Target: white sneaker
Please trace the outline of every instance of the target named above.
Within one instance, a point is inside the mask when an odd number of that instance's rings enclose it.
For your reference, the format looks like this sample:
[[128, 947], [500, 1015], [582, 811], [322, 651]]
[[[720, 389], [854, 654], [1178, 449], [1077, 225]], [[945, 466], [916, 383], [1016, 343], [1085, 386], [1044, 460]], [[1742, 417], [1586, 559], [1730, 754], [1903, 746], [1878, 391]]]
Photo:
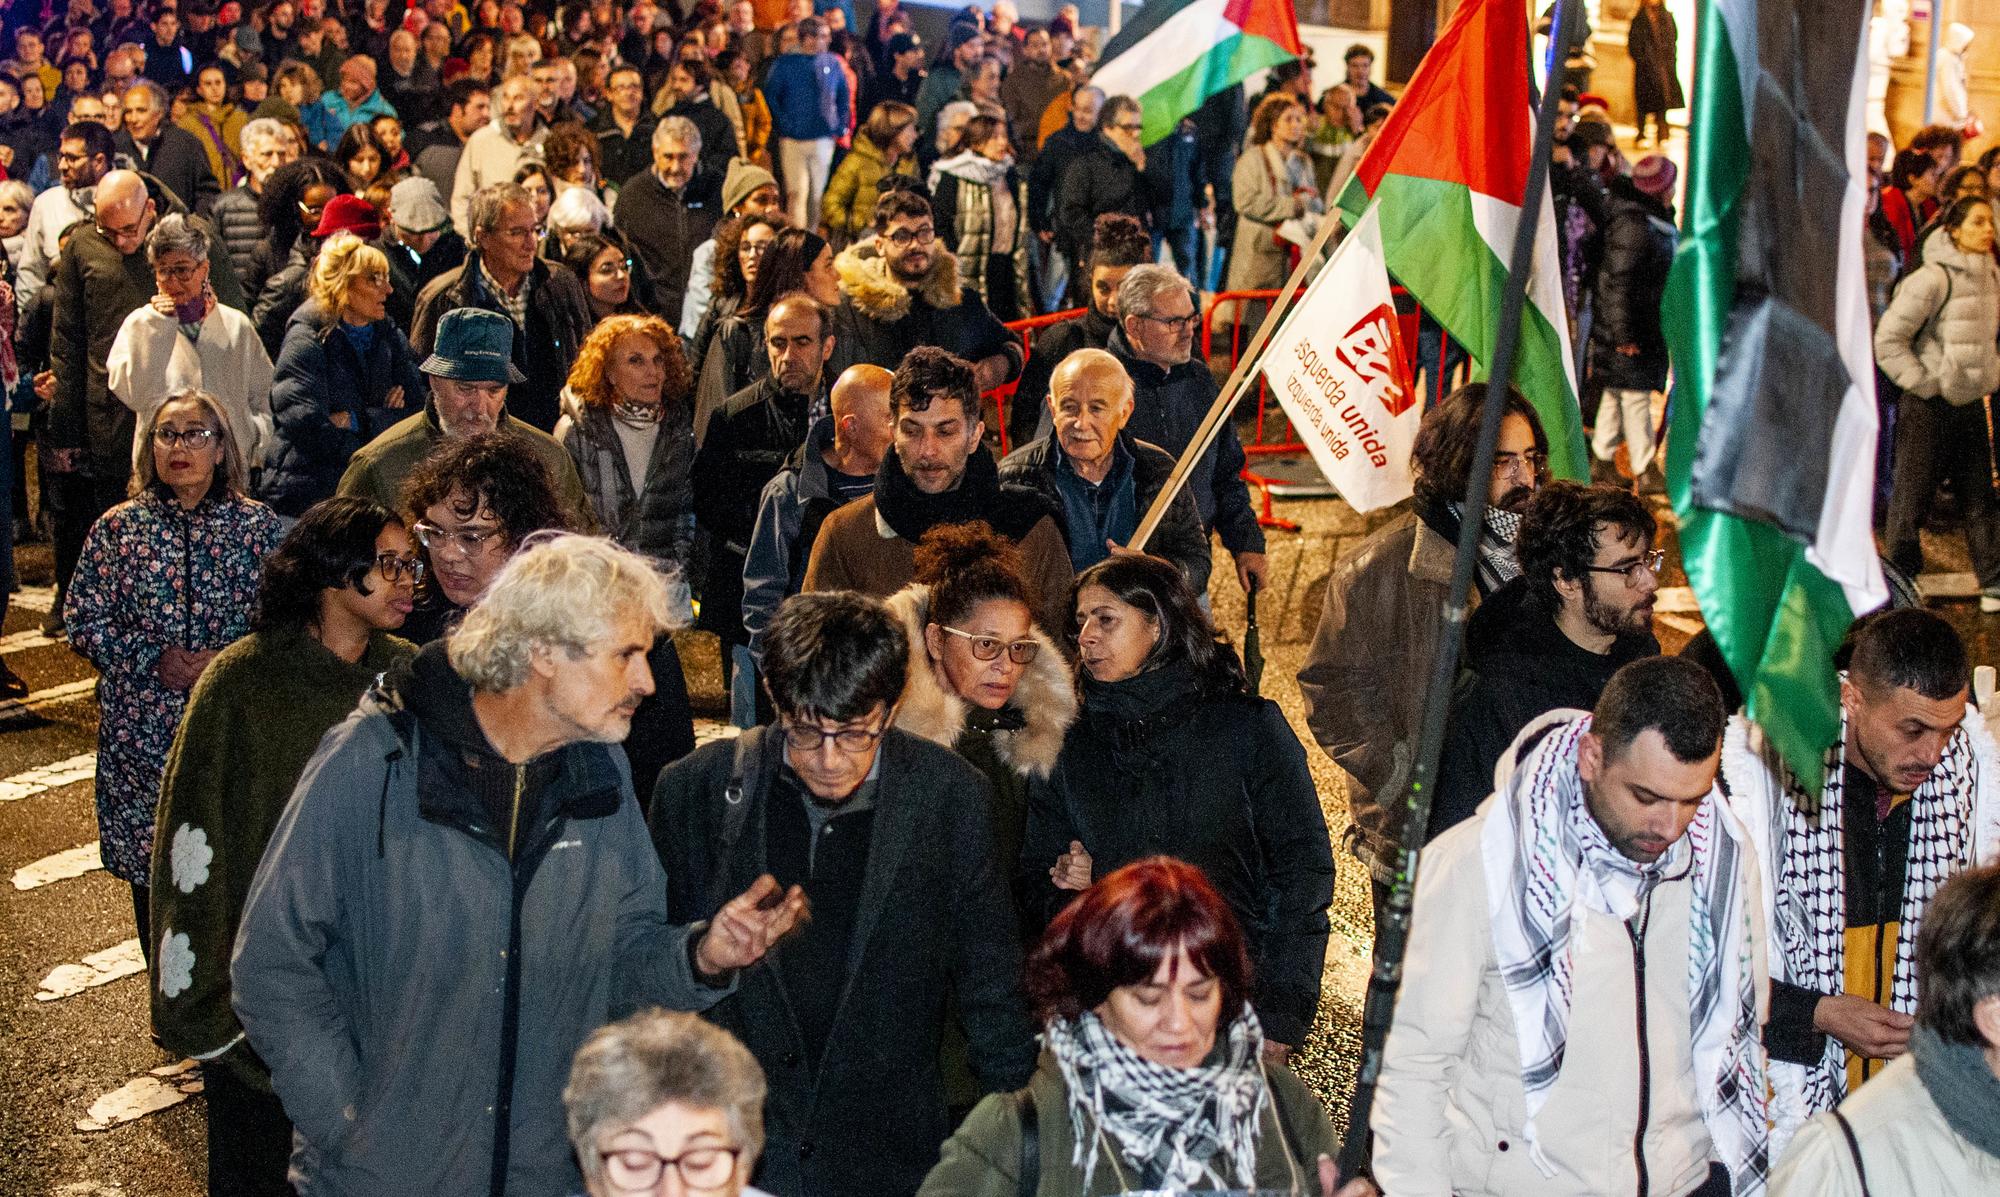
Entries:
[[2000, 613], [2000, 592], [1986, 591], [1981, 594], [1979, 605], [1982, 613]]

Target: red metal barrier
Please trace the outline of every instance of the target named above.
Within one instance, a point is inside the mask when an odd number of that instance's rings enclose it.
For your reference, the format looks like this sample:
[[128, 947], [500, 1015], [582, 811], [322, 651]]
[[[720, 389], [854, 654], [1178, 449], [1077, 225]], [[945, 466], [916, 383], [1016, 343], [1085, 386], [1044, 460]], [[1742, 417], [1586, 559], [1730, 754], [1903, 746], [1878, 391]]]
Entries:
[[[1024, 362], [1032, 352], [1033, 333], [1047, 327], [1083, 317], [1088, 309], [1076, 308], [1006, 323], [1004, 327], [1021, 337]], [[1018, 387], [1018, 378], [985, 393], [982, 398], [992, 400], [996, 406], [1002, 457], [1011, 451], [1008, 427], [1007, 409]]]

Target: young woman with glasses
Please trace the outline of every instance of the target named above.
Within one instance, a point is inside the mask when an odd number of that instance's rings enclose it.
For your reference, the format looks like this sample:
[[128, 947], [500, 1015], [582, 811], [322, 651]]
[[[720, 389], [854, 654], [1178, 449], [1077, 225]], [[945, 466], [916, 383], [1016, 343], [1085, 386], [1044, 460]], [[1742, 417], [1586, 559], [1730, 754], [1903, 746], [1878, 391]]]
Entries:
[[263, 566], [253, 631], [216, 655], [191, 693], [161, 780], [151, 863], [151, 926], [157, 930], [151, 991], [153, 1032], [160, 1043], [204, 1060], [211, 1193], [265, 1193], [284, 1189], [292, 1128], [271, 1091], [264, 1065], [244, 1041], [230, 1002], [229, 961], [251, 878], [294, 788], [326, 731], [345, 718], [375, 678], [413, 655], [416, 647], [394, 635], [411, 611], [424, 568], [403, 521], [371, 500], [340, 496], [308, 508]]

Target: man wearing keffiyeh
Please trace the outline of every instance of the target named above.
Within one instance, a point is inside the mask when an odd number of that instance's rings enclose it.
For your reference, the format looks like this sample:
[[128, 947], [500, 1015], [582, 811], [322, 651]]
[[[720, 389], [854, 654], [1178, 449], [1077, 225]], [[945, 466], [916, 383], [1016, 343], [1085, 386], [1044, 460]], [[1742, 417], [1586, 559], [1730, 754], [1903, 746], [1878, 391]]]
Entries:
[[1714, 787], [1725, 715], [1712, 680], [1692, 662], [1656, 657], [1631, 663], [1614, 675], [1593, 712], [1557, 710], [1529, 724], [1500, 763], [1494, 793], [1475, 816], [1430, 844], [1419, 873], [1408, 955], [1373, 1111], [1376, 1180], [1396, 1197], [1493, 1194], [1563, 1197], [1636, 1192], [1665, 1197], [1761, 1194], [1768, 1166], [1765, 1057], [1759, 1038], [1765, 977], [1758, 873], [1743, 830]]
[[2000, 755], [1980, 713], [1967, 705], [1969, 663], [1964, 644], [1948, 622], [1920, 608], [1881, 613], [1855, 626], [1842, 688], [1841, 738], [1827, 749], [1823, 787], [1813, 796], [1785, 765], [1757, 725], [1739, 716], [1726, 733], [1722, 785], [1757, 847], [1761, 874], [1772, 879], [1762, 896], [1770, 935], [1771, 1015], [1763, 1037], [1772, 1058], [1774, 1147], [1780, 1150], [1804, 1120], [1837, 1104], [1845, 1094], [1908, 1049], [1918, 989], [1913, 945], [1928, 904], [1945, 879], [2000, 852]]

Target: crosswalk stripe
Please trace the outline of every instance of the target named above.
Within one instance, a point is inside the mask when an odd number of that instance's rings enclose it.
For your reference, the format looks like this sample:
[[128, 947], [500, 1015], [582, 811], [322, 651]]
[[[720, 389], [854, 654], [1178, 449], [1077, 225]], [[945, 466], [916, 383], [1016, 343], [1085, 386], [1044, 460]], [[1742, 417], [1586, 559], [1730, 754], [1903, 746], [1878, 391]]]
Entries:
[[44, 708], [93, 696], [99, 682], [95, 676], [33, 692], [22, 698], [0, 701], [0, 724], [40, 711]]
[[64, 642], [49, 637], [39, 629], [34, 628], [0, 637], [0, 655], [10, 655]]
[[78, 877], [103, 868], [98, 842], [93, 842], [45, 857], [17, 870], [13, 877], [13, 885], [18, 890], [32, 890], [60, 881]]
[[96, 753], [81, 754], [0, 780], [0, 802], [14, 801], [34, 796], [63, 786], [94, 779], [96, 767]]
[[54, 603], [54, 588], [50, 586], [24, 586], [10, 597], [10, 605], [43, 614], [51, 613]]
[[60, 1000], [144, 971], [146, 966], [136, 936], [85, 958], [79, 963], [68, 963], [57, 966], [43, 980], [35, 995], [35, 1001], [46, 1002]]
[[98, 1097], [92, 1104], [84, 1117], [74, 1123], [75, 1129], [84, 1132], [101, 1132], [174, 1106], [203, 1091], [203, 1081], [198, 1065], [192, 1059], [153, 1069]]

